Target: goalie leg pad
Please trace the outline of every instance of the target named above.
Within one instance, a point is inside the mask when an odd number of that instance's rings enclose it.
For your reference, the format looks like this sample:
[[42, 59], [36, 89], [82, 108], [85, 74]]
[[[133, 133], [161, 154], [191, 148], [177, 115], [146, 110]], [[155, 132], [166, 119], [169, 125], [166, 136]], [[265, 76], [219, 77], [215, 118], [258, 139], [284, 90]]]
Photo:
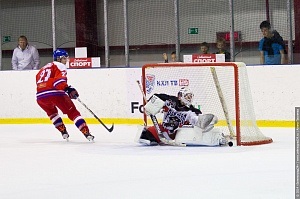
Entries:
[[188, 128], [187, 128], [183, 127], [178, 129], [176, 134], [175, 141], [177, 143], [184, 143], [188, 146], [217, 146], [221, 145], [226, 144], [226, 140], [223, 135], [219, 130], [215, 129], [212, 130], [204, 133], [202, 129], [196, 126]]
[[222, 133], [216, 129], [214, 129], [208, 132], [204, 133], [203, 134], [203, 140], [202, 140], [205, 145], [210, 146], [214, 146], [225, 145], [226, 143], [226, 139], [223, 134], [224, 133]]
[[203, 134], [201, 129], [199, 127], [195, 126], [182, 126], [182, 127], [177, 129], [175, 140], [176, 143], [184, 143], [188, 145], [201, 145], [202, 137]]

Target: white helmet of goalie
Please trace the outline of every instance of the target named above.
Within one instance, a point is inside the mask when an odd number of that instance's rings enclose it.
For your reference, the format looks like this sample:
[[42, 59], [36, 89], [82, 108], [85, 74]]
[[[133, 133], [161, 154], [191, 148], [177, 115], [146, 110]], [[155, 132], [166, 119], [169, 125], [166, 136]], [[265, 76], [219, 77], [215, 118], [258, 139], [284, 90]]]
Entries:
[[178, 93], [178, 98], [181, 102], [183, 104], [188, 107], [190, 107], [190, 105], [191, 105], [193, 101], [194, 95], [190, 88], [186, 87], [182, 87]]

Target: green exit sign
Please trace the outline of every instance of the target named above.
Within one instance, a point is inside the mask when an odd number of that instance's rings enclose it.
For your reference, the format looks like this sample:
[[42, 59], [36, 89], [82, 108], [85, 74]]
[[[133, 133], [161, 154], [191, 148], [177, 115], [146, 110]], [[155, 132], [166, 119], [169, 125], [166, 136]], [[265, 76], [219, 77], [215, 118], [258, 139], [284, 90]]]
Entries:
[[188, 34], [198, 34], [198, 28], [188, 28]]
[[11, 42], [11, 36], [3, 36], [3, 40], [1, 40], [5, 43], [6, 42]]

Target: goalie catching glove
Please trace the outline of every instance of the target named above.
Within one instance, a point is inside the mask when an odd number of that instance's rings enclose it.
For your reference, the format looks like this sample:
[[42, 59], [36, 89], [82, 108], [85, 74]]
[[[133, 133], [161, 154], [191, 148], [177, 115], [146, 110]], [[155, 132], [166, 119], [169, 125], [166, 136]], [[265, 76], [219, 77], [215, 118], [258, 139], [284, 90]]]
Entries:
[[147, 115], [155, 115], [160, 112], [160, 111], [165, 104], [165, 102], [155, 95], [153, 95], [144, 107], [144, 110]]
[[80, 96], [79, 95], [76, 89], [71, 86], [69, 86], [65, 88], [64, 91], [68, 94], [71, 99], [76, 99]]

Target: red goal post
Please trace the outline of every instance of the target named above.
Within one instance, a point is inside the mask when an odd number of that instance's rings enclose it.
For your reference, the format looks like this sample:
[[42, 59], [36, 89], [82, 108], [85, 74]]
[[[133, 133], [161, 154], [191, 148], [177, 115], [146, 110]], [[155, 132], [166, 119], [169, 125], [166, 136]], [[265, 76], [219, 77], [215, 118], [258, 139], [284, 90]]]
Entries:
[[[195, 94], [193, 105], [198, 108], [204, 113], [211, 113], [216, 115], [220, 119], [216, 127], [226, 135], [230, 135], [237, 139], [237, 145], [255, 145], [271, 143], [273, 140], [262, 133], [258, 127], [256, 122], [250, 87], [248, 79], [246, 64], [239, 62], [192, 63], [185, 63], [177, 62], [175, 63], [163, 63], [147, 64], [142, 67], [142, 86], [145, 92], [147, 99], [155, 93], [165, 93], [171, 95], [176, 95], [180, 88], [184, 86], [190, 87]], [[144, 120], [147, 124], [147, 116], [144, 114]], [[163, 116], [161, 114], [158, 118]]]

